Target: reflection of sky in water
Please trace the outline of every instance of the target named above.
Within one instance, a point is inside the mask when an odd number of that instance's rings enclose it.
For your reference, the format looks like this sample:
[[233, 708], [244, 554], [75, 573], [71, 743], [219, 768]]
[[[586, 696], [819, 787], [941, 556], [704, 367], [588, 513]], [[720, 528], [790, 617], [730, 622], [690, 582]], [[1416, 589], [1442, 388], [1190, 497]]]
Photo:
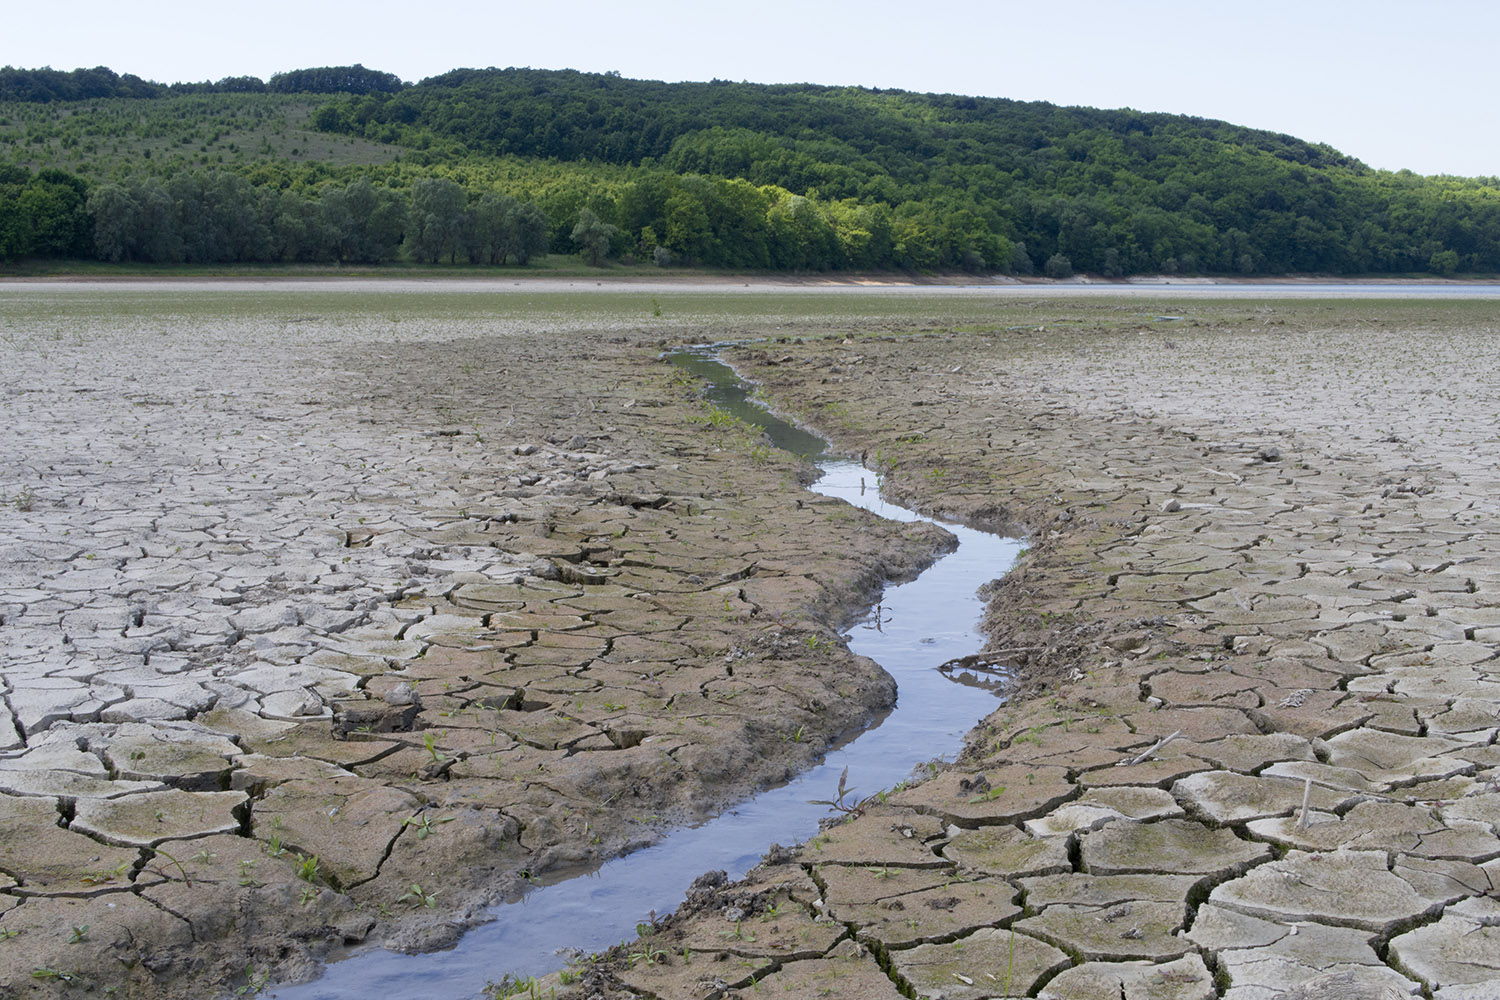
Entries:
[[[912, 582], [887, 587], [876, 606], [850, 630], [849, 649], [879, 662], [899, 683], [899, 705], [856, 739], [830, 752], [822, 763], [784, 786], [770, 789], [702, 826], [679, 829], [659, 843], [605, 864], [596, 872], [535, 890], [524, 901], [494, 908], [494, 920], [467, 933], [454, 950], [410, 957], [372, 948], [331, 967], [319, 982], [274, 990], [280, 1000], [360, 1000], [378, 994], [415, 1000], [455, 1000], [477, 996], [487, 981], [509, 973], [536, 975], [561, 967], [560, 947], [595, 952], [634, 935], [636, 923], [676, 908], [695, 876], [719, 867], [737, 879], [756, 864], [771, 843], [797, 843], [813, 835], [829, 809], [808, 800], [834, 798], [843, 768], [858, 799], [905, 780], [919, 763], [960, 750], [963, 734], [996, 705], [991, 691], [978, 690], [938, 666], [979, 651], [984, 641], [976, 629], [983, 608], [975, 590], [1010, 569], [1020, 543], [961, 526], [943, 525], [958, 537], [960, 545]], [[752, 402], [729, 368], [712, 360], [672, 358], [700, 378], [715, 384], [708, 397], [721, 407], [766, 430], [774, 442], [807, 457], [824, 455], [824, 440], [779, 420]], [[916, 513], [880, 499], [873, 474], [852, 461], [824, 461], [824, 475], [811, 489], [900, 522], [922, 520]]]

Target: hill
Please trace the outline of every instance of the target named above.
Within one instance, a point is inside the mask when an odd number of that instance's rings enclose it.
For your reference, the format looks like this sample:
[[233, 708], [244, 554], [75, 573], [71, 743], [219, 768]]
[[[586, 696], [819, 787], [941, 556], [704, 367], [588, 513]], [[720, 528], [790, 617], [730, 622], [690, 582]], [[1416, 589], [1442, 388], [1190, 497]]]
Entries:
[[[902, 91], [724, 82], [667, 84], [603, 74], [525, 69], [456, 70], [409, 87], [378, 71], [349, 67], [298, 71], [272, 79], [290, 93], [261, 93], [243, 79], [179, 94], [0, 103], [0, 145], [20, 167], [61, 170], [86, 180], [85, 211], [103, 186], [127, 187], [188, 172], [229, 172], [245, 181], [253, 197], [299, 198], [312, 213], [326, 194], [362, 179], [411, 203], [418, 181], [452, 183], [462, 191], [444, 258], [465, 258], [463, 230], [486, 195], [532, 204], [546, 218], [551, 249], [749, 269], [892, 269], [1072, 273], [1338, 274], [1500, 272], [1500, 181], [1379, 172], [1329, 147], [1208, 119]], [[140, 91], [138, 77], [116, 77]]]

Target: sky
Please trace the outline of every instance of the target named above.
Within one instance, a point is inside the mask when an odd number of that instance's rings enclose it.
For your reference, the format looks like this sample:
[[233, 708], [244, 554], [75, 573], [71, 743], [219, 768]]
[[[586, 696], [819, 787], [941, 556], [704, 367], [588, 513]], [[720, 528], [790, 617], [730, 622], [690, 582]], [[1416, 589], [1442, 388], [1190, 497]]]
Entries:
[[165, 0], [72, 0], [61, 7], [15, 2], [0, 33], [0, 65], [70, 69], [100, 65], [162, 82], [197, 81], [357, 62], [413, 82], [458, 67], [568, 68], [665, 81], [719, 79], [895, 88], [1203, 116], [1326, 143], [1377, 168], [1475, 176], [1500, 175], [1500, 118], [1494, 50], [1500, 35], [1500, 5], [1490, 0], [1325, 0], [1226, 2], [1219, 0], [1044, 0], [824, 2], [675, 0], [529, 0], [327, 3], [314, 0], [222, 4]]

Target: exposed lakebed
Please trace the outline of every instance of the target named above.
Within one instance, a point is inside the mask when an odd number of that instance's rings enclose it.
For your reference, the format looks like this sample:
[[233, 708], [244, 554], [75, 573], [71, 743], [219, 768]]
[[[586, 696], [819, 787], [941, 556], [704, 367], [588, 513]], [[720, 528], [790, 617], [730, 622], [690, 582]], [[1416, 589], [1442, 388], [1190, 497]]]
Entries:
[[[877, 661], [897, 680], [898, 705], [863, 733], [826, 755], [822, 762], [785, 785], [768, 790], [701, 825], [679, 829], [653, 845], [604, 864], [596, 871], [535, 889], [522, 900], [495, 908], [492, 920], [468, 932], [453, 950], [415, 955], [371, 949], [332, 965], [318, 981], [274, 990], [280, 1000], [334, 1000], [367, 996], [374, 992], [435, 1000], [474, 996], [501, 975], [534, 976], [561, 968], [570, 953], [598, 951], [634, 934], [637, 924], [675, 908], [699, 873], [720, 868], [740, 879], [774, 842], [800, 842], [816, 833], [830, 806], [816, 801], [834, 799], [847, 768], [848, 804], [905, 781], [922, 762], [957, 752], [968, 729], [996, 706], [995, 698], [977, 689], [998, 687], [973, 671], [937, 669], [975, 654], [985, 643], [977, 627], [984, 608], [977, 590], [1010, 568], [1022, 546], [1019, 541], [945, 522], [957, 546], [914, 580], [886, 588], [878, 604], [848, 632], [849, 650]], [[822, 473], [811, 491], [897, 521], [931, 520], [881, 498], [875, 475], [856, 462], [828, 456], [824, 439], [777, 417], [750, 399], [744, 383], [708, 349], [676, 352], [668, 359], [708, 383], [712, 405], [763, 430], [774, 445], [816, 463]]]

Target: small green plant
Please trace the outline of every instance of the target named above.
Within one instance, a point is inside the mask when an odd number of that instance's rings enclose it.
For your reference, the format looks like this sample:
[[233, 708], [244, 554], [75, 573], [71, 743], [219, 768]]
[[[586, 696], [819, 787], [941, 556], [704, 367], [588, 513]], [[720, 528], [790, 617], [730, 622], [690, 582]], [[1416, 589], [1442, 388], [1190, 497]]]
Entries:
[[304, 907], [319, 896], [322, 891], [312, 886], [306, 886], [301, 891], [299, 895], [299, 903]]
[[658, 948], [652, 948], [648, 946], [629, 954], [628, 959], [632, 968], [640, 964], [654, 965], [666, 958], [666, 952]]
[[755, 941], [755, 935], [745, 933], [743, 926], [742, 921], [736, 920], [734, 929], [731, 931], [720, 932], [720, 936], [730, 940], [753, 942]]
[[418, 840], [424, 840], [436, 830], [436, 824], [452, 822], [455, 818], [451, 816], [439, 818], [435, 821], [425, 813], [408, 817], [403, 821], [402, 826], [416, 826]]
[[1001, 785], [994, 786], [983, 792], [974, 796], [967, 800], [969, 804], [992, 801], [1004, 794], [1006, 790], [1006, 786]]
[[[146, 849], [151, 851], [153, 857], [160, 856], [177, 869], [186, 885], [192, 886], [191, 879], [183, 865], [172, 855], [158, 847]], [[158, 866], [156, 870], [164, 877], [170, 878], [162, 867]]]
[[77, 943], [82, 943], [88, 940], [89, 924], [82, 924], [80, 925], [72, 925], [68, 939], [68, 943], [72, 944]]
[[246, 982], [235, 989], [235, 995], [240, 997], [257, 996], [264, 990], [269, 980], [269, 968], [258, 975], [254, 972], [253, 966], [247, 963], [245, 970]]
[[311, 884], [316, 882], [318, 877], [318, 855], [305, 856], [298, 852], [294, 858], [294, 872], [296, 877]]
[[826, 805], [849, 816], [857, 815], [863, 812], [869, 800], [863, 802], [854, 800], [851, 796], [854, 790], [847, 785], [848, 765], [841, 772], [835, 800], [810, 800], [809, 804]]
[[28, 486], [21, 488], [11, 502], [17, 511], [24, 512], [28, 512], [34, 509], [36, 501], [36, 496], [33, 490]]
[[541, 1000], [540, 983], [533, 977], [507, 974], [498, 982], [490, 982], [482, 992], [495, 1000], [516, 1000], [521, 997], [530, 1000]]
[[279, 857], [285, 854], [287, 850], [280, 835], [274, 832], [267, 840], [265, 846], [266, 853], [272, 857]]
[[435, 908], [437, 892], [426, 892], [418, 883], [412, 883], [407, 891], [397, 898], [396, 903], [406, 903], [413, 908]]
[[84, 876], [81, 880], [85, 885], [100, 885], [112, 883], [124, 877], [130, 866], [129, 862], [122, 861], [112, 869], [96, 871]]
[[44, 981], [61, 982], [77, 982], [82, 979], [78, 973], [46, 967], [38, 967], [31, 972], [31, 978]]
[[21, 931], [18, 929], [4, 928], [0, 928], [0, 941], [4, 941], [12, 939], [20, 935]]

